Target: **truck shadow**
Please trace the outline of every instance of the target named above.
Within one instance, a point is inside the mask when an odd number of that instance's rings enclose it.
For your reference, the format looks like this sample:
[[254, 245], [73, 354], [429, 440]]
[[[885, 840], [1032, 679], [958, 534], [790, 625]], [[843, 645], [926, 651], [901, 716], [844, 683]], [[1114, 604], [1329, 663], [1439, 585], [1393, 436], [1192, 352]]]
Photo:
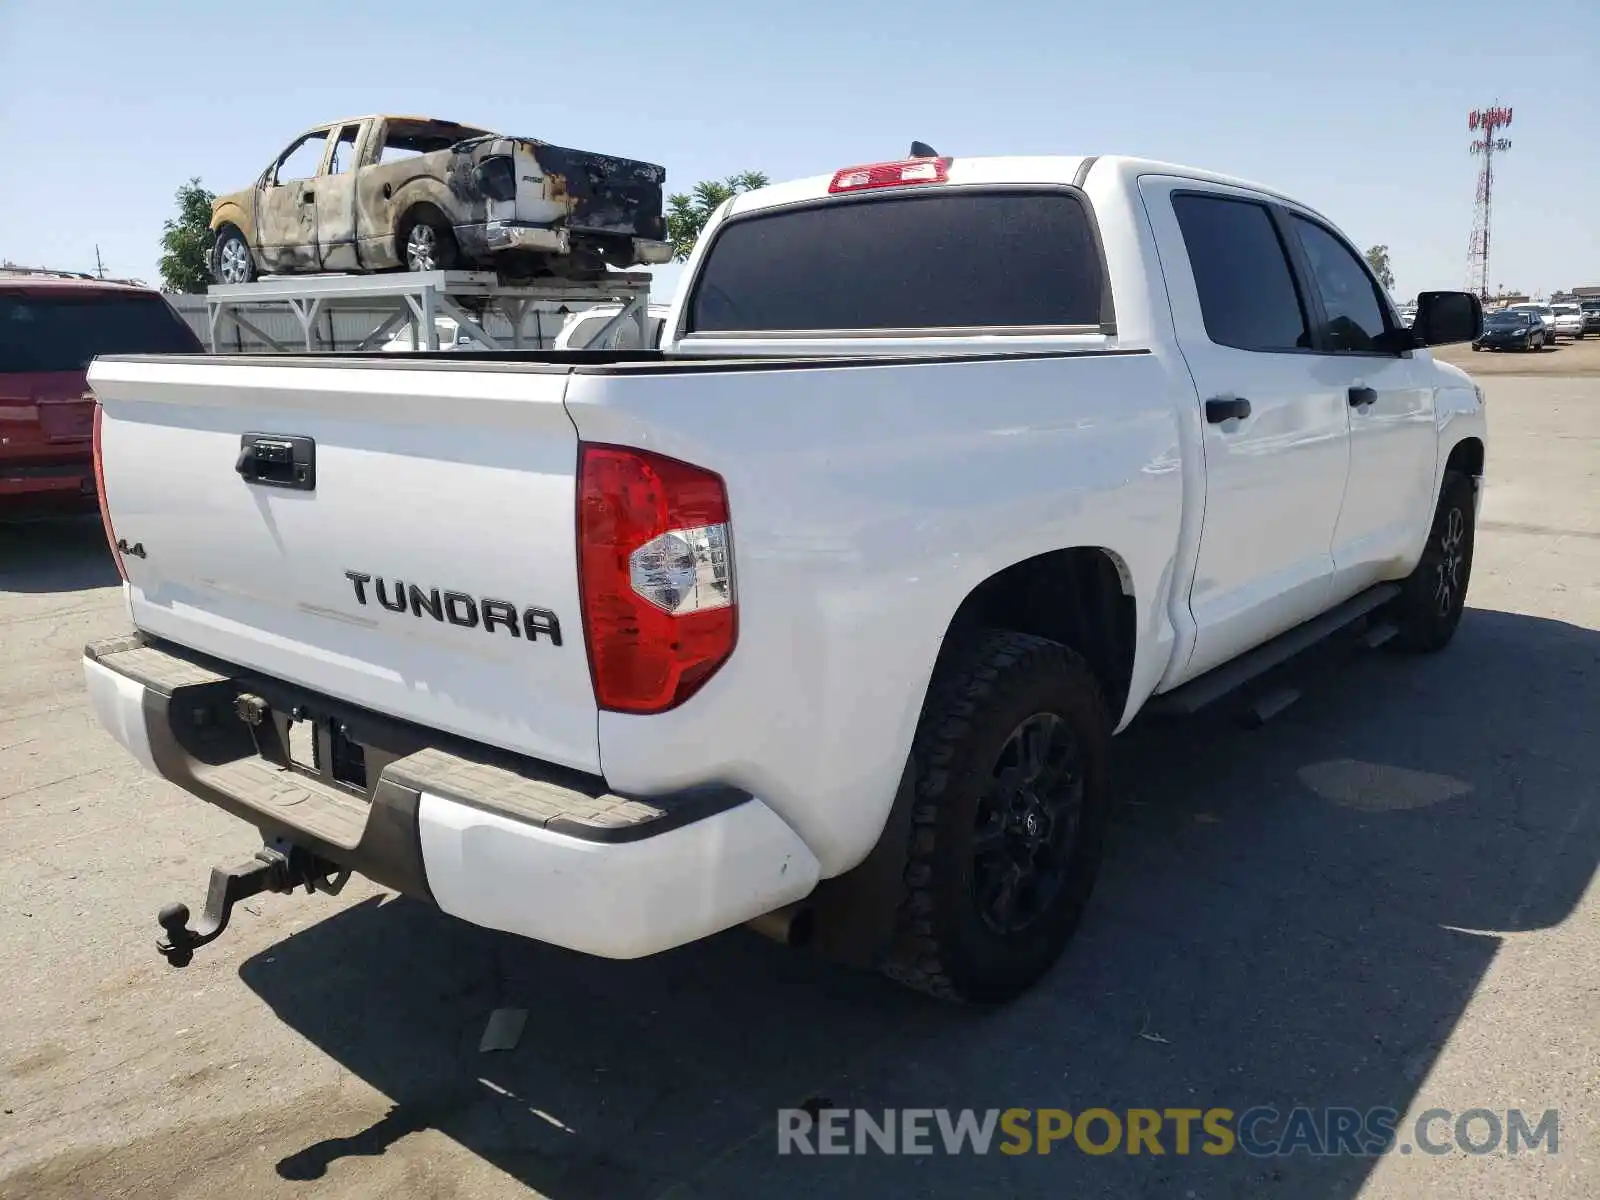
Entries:
[[[291, 1027], [393, 1102], [389, 1113], [358, 1134], [315, 1141], [276, 1163], [280, 1177], [313, 1180], [344, 1156], [406, 1154], [405, 1135], [429, 1127], [550, 1197], [693, 1195], [927, 1194], [1306, 1195], [1355, 1196], [1376, 1159], [1199, 1153], [1092, 1157], [1060, 1144], [1053, 1155], [807, 1158], [777, 1154], [776, 1109], [805, 1103], [872, 1108], [1250, 1108], [1257, 1105], [1407, 1109], [1494, 958], [1504, 933], [1551, 928], [1577, 905], [1600, 859], [1600, 743], [1587, 723], [1600, 683], [1600, 634], [1558, 621], [1473, 609], [1449, 652], [1422, 660], [1367, 654], [1316, 675], [1303, 700], [1258, 733], [1219, 716], [1132, 730], [1118, 742], [1123, 805], [1092, 910], [1058, 970], [1032, 994], [996, 1013], [950, 1011], [867, 976], [837, 970], [740, 930], [642, 962], [602, 962], [469, 927], [410, 900], [367, 901], [301, 932], [242, 965], [241, 978]], [[478, 1040], [490, 1011], [504, 1005], [528, 1010], [522, 1041], [510, 1052], [479, 1053]], [[1474, 1096], [1488, 1108], [1547, 1107], [1541, 1096]]]
[[98, 515], [91, 515], [21, 523], [0, 523], [0, 591], [23, 593], [63, 592], [116, 585], [120, 580]]

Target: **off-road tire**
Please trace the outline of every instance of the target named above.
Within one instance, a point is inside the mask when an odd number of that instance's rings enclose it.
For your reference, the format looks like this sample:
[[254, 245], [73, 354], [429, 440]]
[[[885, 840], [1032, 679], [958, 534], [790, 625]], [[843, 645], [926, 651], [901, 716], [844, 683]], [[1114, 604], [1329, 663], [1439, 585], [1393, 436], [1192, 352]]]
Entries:
[[[1012, 631], [984, 630], [940, 668], [931, 685], [912, 748], [915, 795], [904, 872], [905, 891], [884, 973], [898, 982], [946, 1001], [985, 1005], [1010, 1001], [1036, 982], [1056, 962], [1081, 918], [1099, 868], [1110, 811], [1109, 762], [1112, 721], [1097, 681], [1082, 657], [1056, 642]], [[1031, 716], [1042, 713], [1060, 718], [1074, 742], [1082, 785], [1075, 828], [1066, 844], [1066, 872], [1049, 905], [1041, 905], [1033, 926], [1004, 936], [985, 923], [974, 889], [976, 823], [984, 790], [1009, 739]]]
[[[1430, 653], [1442, 649], [1453, 637], [1463, 614], [1472, 563], [1475, 535], [1475, 484], [1470, 475], [1447, 469], [1423, 556], [1414, 570], [1402, 583], [1402, 592], [1393, 603], [1391, 614], [1399, 631], [1385, 646], [1401, 652]], [[1444, 577], [1448, 577], [1448, 597], [1442, 593]]]

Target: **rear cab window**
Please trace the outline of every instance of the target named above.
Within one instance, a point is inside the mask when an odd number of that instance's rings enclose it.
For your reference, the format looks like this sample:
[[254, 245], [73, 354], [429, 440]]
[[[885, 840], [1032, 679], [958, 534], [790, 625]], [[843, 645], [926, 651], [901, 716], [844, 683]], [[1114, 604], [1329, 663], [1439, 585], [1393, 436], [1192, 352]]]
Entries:
[[1084, 199], [1074, 190], [955, 187], [935, 191], [883, 194], [807, 203], [729, 219], [714, 235], [690, 297], [685, 333], [880, 335], [889, 331], [944, 331], [1048, 328], [1070, 332], [1100, 332], [1108, 292], [1094, 227]]
[[106, 292], [93, 295], [88, 288], [76, 293], [63, 288], [61, 294], [45, 294], [42, 290], [9, 292], [0, 291], [0, 373], [84, 371], [97, 355], [143, 353], [204, 353], [204, 348], [193, 331], [161, 297], [153, 294]]

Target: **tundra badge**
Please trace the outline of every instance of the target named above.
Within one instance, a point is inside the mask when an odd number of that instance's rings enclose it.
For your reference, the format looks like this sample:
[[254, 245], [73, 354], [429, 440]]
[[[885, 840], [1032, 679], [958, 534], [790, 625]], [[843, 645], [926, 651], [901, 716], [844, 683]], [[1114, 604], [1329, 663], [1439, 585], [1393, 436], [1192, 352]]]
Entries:
[[390, 580], [355, 571], [345, 571], [345, 576], [353, 584], [356, 601], [363, 606], [369, 604], [367, 586], [373, 583], [378, 605], [392, 613], [409, 612], [419, 618], [426, 614], [437, 621], [465, 628], [481, 628], [490, 633], [502, 627], [513, 637], [535, 642], [542, 637], [558, 648], [562, 643], [559, 620], [551, 610], [534, 606], [520, 610], [510, 602], [488, 598], [476, 598], [465, 592], [408, 585], [398, 578]]

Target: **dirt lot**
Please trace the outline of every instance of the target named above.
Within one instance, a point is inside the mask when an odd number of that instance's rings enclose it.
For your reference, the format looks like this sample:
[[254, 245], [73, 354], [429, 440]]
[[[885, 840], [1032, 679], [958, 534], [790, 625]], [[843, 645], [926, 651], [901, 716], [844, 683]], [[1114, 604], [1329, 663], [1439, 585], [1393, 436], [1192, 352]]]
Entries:
[[[1222, 714], [1119, 739], [1123, 801], [1106, 872], [1079, 937], [1047, 983], [1009, 1009], [985, 1015], [945, 1011], [870, 977], [841, 973], [740, 931], [647, 962], [599, 962], [471, 928], [356, 882], [337, 898], [263, 896], [184, 972], [170, 970], [153, 951], [159, 905], [200, 899], [208, 867], [253, 853], [250, 832], [140, 770], [93, 722], [82, 697], [78, 649], [125, 621], [96, 524], [0, 532], [0, 1105], [0, 1197], [350, 1198], [963, 1196], [1591, 1198], [1600, 1194], [1600, 559], [1600, 380], [1503, 378], [1492, 387], [1490, 472], [1469, 613], [1452, 648], [1428, 660], [1341, 652], [1302, 670], [1306, 697], [1261, 731], [1246, 732]], [[1425, 1109], [1559, 1110], [1558, 1152], [1327, 1157], [1087, 1155], [1064, 1143], [1049, 1156], [779, 1157], [775, 1110], [810, 1099], [864, 1107], [1127, 1107], [1386, 1106], [1402, 1111], [1401, 1144]], [[529, 1010], [527, 1029], [514, 1051], [478, 1052], [487, 1014], [506, 1004]], [[1600, 340], [1537, 357], [1466, 355], [1472, 366], [1599, 355]]]
[[1517, 352], [1505, 351], [1472, 351], [1470, 345], [1447, 347], [1435, 352], [1437, 357], [1456, 364], [1476, 375], [1495, 376], [1512, 375], [1600, 377], [1600, 336], [1590, 335], [1580, 341], [1564, 340], [1538, 351]]

